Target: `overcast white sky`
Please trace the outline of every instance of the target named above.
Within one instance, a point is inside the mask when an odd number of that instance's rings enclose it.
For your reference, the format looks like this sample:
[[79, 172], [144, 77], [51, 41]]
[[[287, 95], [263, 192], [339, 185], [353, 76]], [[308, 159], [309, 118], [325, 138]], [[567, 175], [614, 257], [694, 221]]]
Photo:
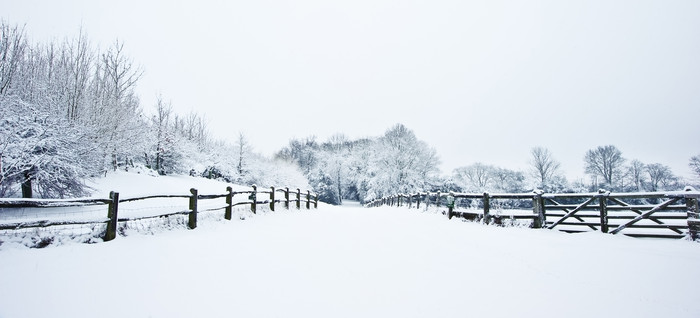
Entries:
[[341, 131], [352, 138], [379, 135], [396, 123], [403, 123], [436, 149], [443, 162], [443, 172], [448, 173], [455, 167], [481, 162], [514, 169], [527, 168], [530, 147], [549, 147], [571, 179], [583, 176], [583, 156], [588, 149], [607, 144], [616, 145], [626, 158], [670, 165], [676, 174], [688, 176], [688, 159], [700, 152], [700, 0], [508, 1], [402, 1], [372, 0], [336, 1], [315, 0], [197, 1], [64, 1], [0, 0], [0, 19], [25, 26], [33, 42], [76, 36], [81, 24], [91, 40], [105, 48], [119, 37], [129, 55], [146, 70], [138, 88], [144, 108], [151, 109], [158, 93], [169, 99], [180, 114], [195, 110], [206, 115], [215, 137], [234, 139], [240, 130], [246, 134], [259, 152], [270, 155], [287, 144], [288, 138], [315, 135], [321, 140]]

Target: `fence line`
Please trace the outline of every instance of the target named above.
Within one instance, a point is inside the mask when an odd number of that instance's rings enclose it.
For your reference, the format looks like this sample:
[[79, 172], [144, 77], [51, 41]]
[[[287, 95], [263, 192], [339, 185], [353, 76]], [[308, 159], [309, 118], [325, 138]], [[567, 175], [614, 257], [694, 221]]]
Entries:
[[[593, 231], [637, 237], [660, 238], [689, 238], [693, 240], [700, 239], [700, 217], [698, 204], [700, 193], [691, 187], [686, 187], [684, 191], [632, 193], [612, 193], [602, 189], [595, 193], [567, 193], [549, 194], [539, 190], [528, 193], [509, 193], [491, 194], [424, 192], [394, 195], [374, 200], [365, 204], [366, 208], [385, 205], [421, 208], [421, 202], [426, 210], [432, 204], [439, 208], [443, 205], [447, 210], [442, 212], [450, 219], [454, 217], [491, 224], [503, 225], [508, 219], [512, 223], [522, 220], [528, 220], [531, 228], [540, 228], [555, 229], [571, 233]], [[501, 201], [500, 206], [508, 206], [502, 211], [510, 211], [510, 214], [493, 213], [492, 208], [494, 201]]]
[[[104, 242], [112, 240], [117, 237], [117, 230], [119, 222], [124, 222], [168, 217], [178, 215], [187, 215], [187, 228], [194, 230], [197, 226], [197, 215], [202, 212], [224, 210], [224, 219], [232, 220], [232, 211], [235, 206], [249, 205], [252, 213], [256, 214], [258, 205], [269, 205], [270, 211], [275, 211], [275, 206], [283, 203], [284, 209], [290, 209], [290, 202], [296, 202], [296, 209], [300, 209], [304, 201], [306, 209], [311, 209], [312, 203], [314, 208], [318, 208], [318, 196], [307, 190], [304, 194], [297, 188], [295, 192], [287, 187], [280, 189], [270, 188], [270, 190], [258, 191], [257, 186], [253, 185], [251, 191], [235, 191], [229, 186], [224, 194], [199, 194], [197, 189], [192, 188], [189, 195], [155, 195], [127, 198], [120, 198], [119, 193], [112, 191], [109, 195], [109, 199], [62, 199], [58, 200], [46, 199], [0, 199], [0, 209], [43, 208], [56, 208], [92, 206], [106, 205], [107, 218], [101, 217], [84, 220], [49, 220], [6, 222], [0, 222], [0, 230], [15, 230], [64, 225], [90, 225], [107, 224], [103, 237]], [[157, 199], [173, 199], [175, 198], [188, 199], [188, 207], [182, 206], [183, 210], [142, 217], [123, 218], [119, 216], [119, 204]], [[225, 205], [199, 210], [199, 202], [203, 200], [212, 200], [225, 198]], [[233, 200], [236, 195], [248, 195], [247, 199], [237, 202]], [[275, 192], [283, 193], [283, 199], [275, 199]], [[261, 200], [258, 195], [269, 196], [269, 200]], [[290, 199], [290, 193], [295, 194], [295, 199]]]

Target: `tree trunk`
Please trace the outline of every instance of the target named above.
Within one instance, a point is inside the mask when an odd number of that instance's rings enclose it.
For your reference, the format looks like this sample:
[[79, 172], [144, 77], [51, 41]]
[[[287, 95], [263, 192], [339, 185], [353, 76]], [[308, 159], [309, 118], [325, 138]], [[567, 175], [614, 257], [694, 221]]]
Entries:
[[29, 172], [25, 172], [24, 175], [25, 180], [23, 181], [21, 185], [22, 195], [23, 198], [31, 198], [33, 197], [32, 188], [31, 176], [30, 176]]

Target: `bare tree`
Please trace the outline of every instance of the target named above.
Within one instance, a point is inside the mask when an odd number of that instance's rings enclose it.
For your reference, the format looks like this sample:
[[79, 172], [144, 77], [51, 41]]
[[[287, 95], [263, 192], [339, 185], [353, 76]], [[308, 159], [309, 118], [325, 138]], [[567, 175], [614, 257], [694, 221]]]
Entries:
[[632, 160], [627, 168], [627, 176], [631, 182], [632, 186], [631, 186], [634, 191], [641, 191], [644, 187], [645, 181], [644, 174], [646, 167], [646, 165], [640, 161], [635, 159], [636, 160]]
[[691, 157], [689, 162], [689, 166], [695, 175], [696, 177], [700, 177], [700, 155], [696, 155], [696, 156]]
[[666, 189], [670, 185], [677, 179], [673, 174], [669, 167], [658, 163], [646, 165], [646, 171], [648, 172], [650, 189], [648, 190], [655, 191], [662, 190]]
[[531, 149], [532, 157], [530, 162], [531, 168], [531, 175], [537, 180], [539, 184], [538, 186], [543, 189], [547, 188], [559, 171], [560, 163], [553, 159], [551, 152], [547, 148], [541, 147], [535, 147]]
[[113, 46], [102, 55], [101, 64], [97, 71], [102, 71], [98, 76], [100, 94], [101, 108], [98, 112], [102, 113], [98, 120], [103, 121], [99, 125], [101, 130], [98, 134], [105, 139], [102, 144], [104, 157], [110, 154], [112, 169], [117, 170], [121, 159], [128, 163], [130, 154], [137, 145], [136, 141], [142, 140], [138, 136], [144, 133], [143, 126], [138, 120], [141, 115], [141, 110], [138, 98], [135, 93], [135, 87], [143, 72], [140, 68], [134, 65], [130, 58], [125, 55], [122, 44], [117, 40]]
[[585, 156], [585, 171], [593, 177], [600, 176], [608, 186], [614, 186], [615, 179], [621, 172], [621, 168], [625, 161], [620, 150], [611, 144], [606, 146], [600, 146], [595, 149], [592, 149], [587, 152]]
[[67, 115], [68, 119], [74, 121], [78, 119], [81, 109], [84, 105], [90, 77], [92, 65], [94, 60], [94, 55], [86, 36], [81, 28], [78, 37], [70, 41], [66, 41], [64, 45], [63, 63], [68, 73], [66, 77], [67, 91], [66, 97], [67, 99]]
[[24, 27], [20, 28], [17, 26], [11, 27], [0, 20], [0, 95], [6, 95], [10, 88], [22, 61], [26, 50], [28, 46], [25, 36]]
[[246, 167], [248, 158], [252, 149], [252, 147], [246, 136], [240, 131], [236, 144], [238, 155], [238, 160], [236, 168], [240, 180], [244, 175], [247, 171]]
[[172, 106], [168, 101], [167, 103], [163, 101], [162, 96], [159, 96], [156, 104], [156, 113], [152, 119], [152, 123], [155, 130], [156, 145], [156, 155], [154, 169], [160, 174], [165, 174], [165, 170], [163, 168], [164, 155], [166, 152], [166, 145], [172, 137], [170, 133], [170, 122], [173, 111]]
[[493, 176], [492, 172], [495, 168], [482, 163], [475, 163], [468, 166], [456, 168], [453, 173], [457, 182], [461, 187], [463, 191], [470, 191], [474, 192], [483, 191], [491, 191], [490, 187], [492, 182]]

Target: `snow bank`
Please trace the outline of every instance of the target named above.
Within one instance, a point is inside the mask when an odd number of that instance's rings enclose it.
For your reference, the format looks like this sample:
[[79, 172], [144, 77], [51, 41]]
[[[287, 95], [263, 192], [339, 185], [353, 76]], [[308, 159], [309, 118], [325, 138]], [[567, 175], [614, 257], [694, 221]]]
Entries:
[[204, 223], [195, 230], [173, 230], [153, 236], [134, 235], [99, 244], [72, 244], [43, 249], [0, 247], [0, 317], [426, 317], [588, 317], [592, 316], [683, 317], [700, 317], [694, 286], [700, 279], [700, 244], [681, 241], [632, 239], [597, 233], [570, 235], [556, 231], [493, 227], [447, 219], [441, 215], [388, 207], [367, 209], [352, 207], [341, 208], [323, 205], [319, 210], [283, 211], [258, 215], [252, 219]]

